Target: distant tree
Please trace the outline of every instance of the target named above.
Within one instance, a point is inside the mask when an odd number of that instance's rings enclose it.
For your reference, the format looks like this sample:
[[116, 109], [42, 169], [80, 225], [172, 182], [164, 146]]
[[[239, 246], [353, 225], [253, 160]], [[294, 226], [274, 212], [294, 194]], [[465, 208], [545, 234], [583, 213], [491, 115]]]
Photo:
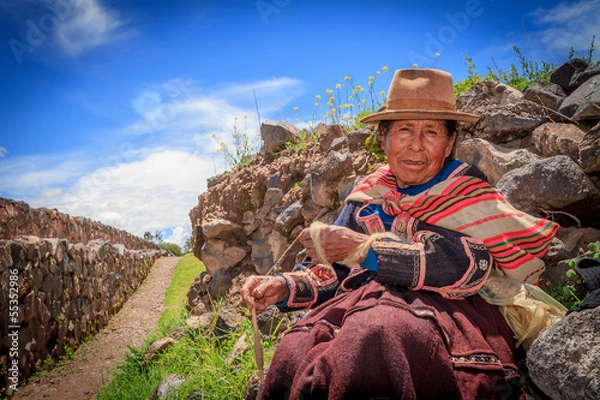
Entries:
[[168, 252], [176, 256], [180, 256], [182, 255], [182, 251], [180, 247], [176, 244], [168, 242], [163, 242], [158, 245], [159, 248]]
[[185, 244], [183, 248], [183, 252], [185, 253], [189, 253], [193, 250], [192, 249], [191, 237], [187, 239]]
[[163, 242], [163, 240], [162, 233], [159, 231], [155, 231], [154, 238], [155, 243], [159, 244]]
[[148, 241], [152, 241], [154, 240], [154, 236], [151, 232], [147, 231], [145, 233], [144, 231], [143, 239]]

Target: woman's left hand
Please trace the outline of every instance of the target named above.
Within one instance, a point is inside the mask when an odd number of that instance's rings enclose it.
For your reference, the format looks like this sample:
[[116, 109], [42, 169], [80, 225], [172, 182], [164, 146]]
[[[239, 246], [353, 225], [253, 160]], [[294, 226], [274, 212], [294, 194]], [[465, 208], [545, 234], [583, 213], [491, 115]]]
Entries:
[[339, 262], [345, 259], [357, 249], [359, 245], [367, 241], [369, 236], [352, 230], [346, 227], [331, 225], [323, 227], [320, 232], [319, 239], [322, 245], [325, 256], [328, 260], [320, 260], [315, 249], [315, 244], [311, 237], [309, 228], [305, 228], [299, 235], [299, 240], [305, 248], [307, 257], [310, 257], [313, 262], [323, 264], [327, 263]]

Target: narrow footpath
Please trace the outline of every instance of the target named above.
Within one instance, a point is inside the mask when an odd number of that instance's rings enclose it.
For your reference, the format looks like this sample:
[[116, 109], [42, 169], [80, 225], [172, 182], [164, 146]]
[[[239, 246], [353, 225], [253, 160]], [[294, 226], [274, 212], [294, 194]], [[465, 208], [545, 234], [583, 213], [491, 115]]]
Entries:
[[164, 308], [164, 300], [180, 257], [162, 257], [156, 261], [147, 278], [116, 315], [112, 317], [107, 326], [90, 341], [80, 346], [71, 359], [61, 362], [59, 366], [41, 376], [33, 376], [11, 399], [48, 400], [95, 399], [102, 386], [110, 380], [118, 364], [129, 353], [129, 346], [141, 346], [148, 335], [156, 328], [158, 320]]

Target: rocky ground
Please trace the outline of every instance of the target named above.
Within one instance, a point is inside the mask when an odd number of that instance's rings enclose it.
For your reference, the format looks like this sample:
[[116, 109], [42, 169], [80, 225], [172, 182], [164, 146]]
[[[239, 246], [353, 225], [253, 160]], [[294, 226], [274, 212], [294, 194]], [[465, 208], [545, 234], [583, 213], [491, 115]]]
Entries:
[[83, 344], [74, 354], [72, 358], [61, 362], [59, 366], [44, 374], [32, 377], [11, 399], [26, 399], [30, 400], [47, 399], [95, 399], [102, 386], [110, 380], [118, 364], [129, 351], [129, 346], [140, 346], [154, 329], [163, 310], [164, 300], [176, 266], [180, 258], [176, 257], [163, 257], [157, 260], [150, 273], [138, 290], [132, 296], [118, 313], [112, 317], [107, 326], [90, 341]]

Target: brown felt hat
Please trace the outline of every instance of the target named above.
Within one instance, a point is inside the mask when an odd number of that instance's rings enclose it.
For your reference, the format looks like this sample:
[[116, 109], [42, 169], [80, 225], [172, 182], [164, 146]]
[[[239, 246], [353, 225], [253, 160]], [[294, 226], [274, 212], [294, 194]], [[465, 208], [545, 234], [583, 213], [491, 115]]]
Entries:
[[435, 69], [401, 69], [396, 71], [389, 88], [386, 108], [362, 119], [361, 123], [370, 123], [385, 120], [427, 119], [440, 120], [452, 120], [471, 123], [477, 121], [479, 117], [474, 114], [456, 112], [453, 82], [450, 73]]

